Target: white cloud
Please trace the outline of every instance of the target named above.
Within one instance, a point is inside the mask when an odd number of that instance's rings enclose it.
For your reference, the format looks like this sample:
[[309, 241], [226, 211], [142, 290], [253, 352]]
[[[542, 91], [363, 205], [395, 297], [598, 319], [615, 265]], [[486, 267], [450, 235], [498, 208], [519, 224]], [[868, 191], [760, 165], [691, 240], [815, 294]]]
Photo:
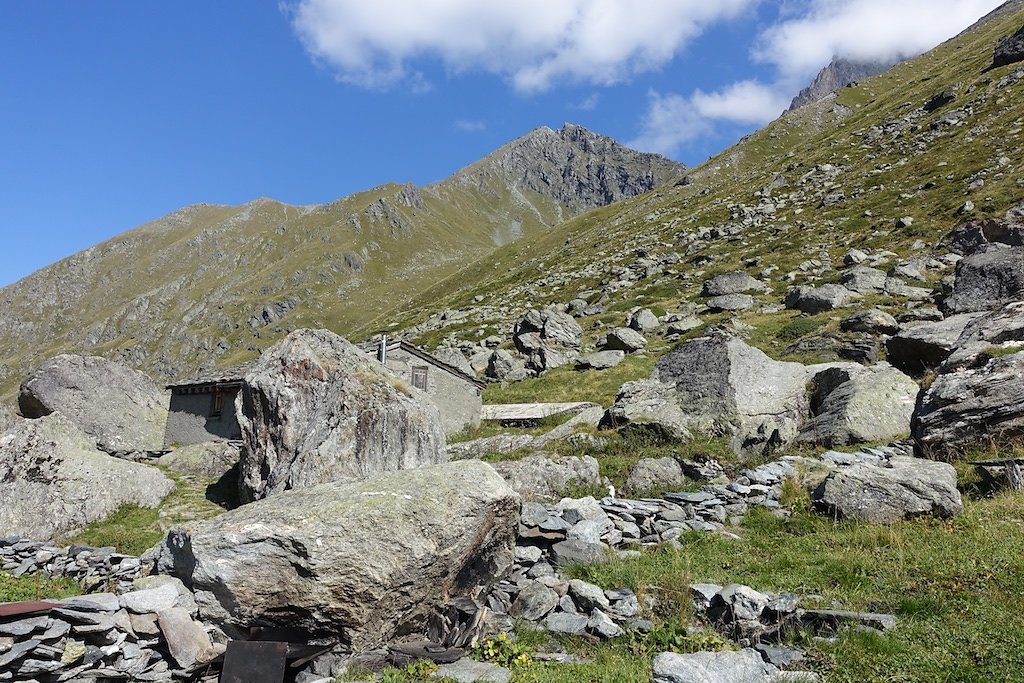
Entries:
[[406, 80], [414, 69], [410, 64], [421, 59], [438, 61], [451, 71], [481, 70], [507, 78], [521, 91], [542, 91], [561, 81], [609, 85], [668, 63], [712, 23], [736, 17], [759, 0], [718, 0], [712, 3], [689, 0], [484, 0], [299, 0], [286, 6], [296, 32], [314, 59], [334, 69], [342, 81], [366, 87], [387, 87]]
[[460, 119], [455, 121], [455, 127], [459, 130], [465, 132], [480, 132], [486, 130], [486, 126], [485, 122], [477, 120], [470, 120]]
[[698, 90], [688, 97], [676, 94], [660, 94], [651, 90], [649, 94], [649, 106], [642, 122], [642, 130], [639, 136], [627, 144], [637, 149], [671, 155], [686, 143], [712, 132], [716, 122], [723, 121], [747, 125], [763, 125], [777, 117], [788, 106], [789, 100], [776, 87], [753, 81], [740, 81], [716, 92], [708, 93]]
[[985, 14], [1000, 5], [1003, 0], [800, 0], [780, 8], [781, 21], [761, 32], [751, 54], [755, 61], [771, 65], [775, 72], [769, 85], [754, 81], [739, 81], [709, 94], [698, 90], [689, 95], [650, 93], [648, 109], [641, 122], [641, 133], [629, 145], [637, 148], [672, 155], [690, 141], [713, 132], [719, 122], [759, 126], [768, 123], [784, 111], [793, 95], [836, 55], [860, 61], [894, 60], [920, 54], [965, 29]]
[[797, 16], [783, 21], [763, 32], [753, 54], [757, 60], [775, 65], [783, 78], [802, 78], [817, 71], [837, 55], [860, 61], [890, 60], [917, 55], [955, 35], [1001, 4], [1004, 0], [811, 0]]
[[582, 101], [570, 106], [570, 108], [585, 111], [591, 111], [597, 108], [600, 101], [600, 93], [594, 92]]

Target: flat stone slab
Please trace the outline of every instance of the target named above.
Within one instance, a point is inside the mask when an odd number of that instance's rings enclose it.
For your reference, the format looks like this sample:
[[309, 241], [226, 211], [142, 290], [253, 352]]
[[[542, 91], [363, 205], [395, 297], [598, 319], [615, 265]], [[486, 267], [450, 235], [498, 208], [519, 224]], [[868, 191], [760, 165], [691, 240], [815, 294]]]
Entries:
[[520, 422], [540, 421], [545, 418], [553, 416], [579, 413], [589, 408], [600, 407], [593, 403], [587, 402], [571, 402], [567, 403], [536, 403], [514, 404], [495, 404], [481, 406], [481, 421]]

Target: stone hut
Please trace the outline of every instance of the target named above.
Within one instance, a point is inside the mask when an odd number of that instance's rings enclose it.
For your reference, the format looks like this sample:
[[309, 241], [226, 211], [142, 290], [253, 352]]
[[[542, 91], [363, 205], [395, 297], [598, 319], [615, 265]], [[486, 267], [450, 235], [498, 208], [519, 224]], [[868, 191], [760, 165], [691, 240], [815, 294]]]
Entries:
[[217, 440], [241, 440], [241, 432], [235, 412], [235, 399], [244, 383], [244, 379], [250, 368], [250, 364], [243, 364], [166, 386], [171, 393], [168, 417], [164, 437], [165, 448], [174, 445], [182, 446]]
[[441, 412], [443, 430], [448, 437], [466, 429], [479, 426], [481, 417], [483, 382], [436, 358], [420, 348], [400, 340], [390, 340], [383, 337], [377, 342], [369, 342], [359, 347], [365, 351], [372, 354], [397, 376], [411, 386], [427, 393]]

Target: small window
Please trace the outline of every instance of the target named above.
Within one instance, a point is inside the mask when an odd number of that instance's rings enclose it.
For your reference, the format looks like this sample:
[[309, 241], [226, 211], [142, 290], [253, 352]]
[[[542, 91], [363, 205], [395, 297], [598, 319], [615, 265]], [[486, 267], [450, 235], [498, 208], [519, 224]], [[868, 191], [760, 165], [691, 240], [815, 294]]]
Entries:
[[221, 416], [223, 408], [223, 393], [218, 391], [213, 393], [212, 399], [211, 412], [211, 417], [217, 417]]
[[428, 369], [426, 366], [412, 367], [412, 383], [414, 387], [425, 392], [427, 389], [427, 383]]

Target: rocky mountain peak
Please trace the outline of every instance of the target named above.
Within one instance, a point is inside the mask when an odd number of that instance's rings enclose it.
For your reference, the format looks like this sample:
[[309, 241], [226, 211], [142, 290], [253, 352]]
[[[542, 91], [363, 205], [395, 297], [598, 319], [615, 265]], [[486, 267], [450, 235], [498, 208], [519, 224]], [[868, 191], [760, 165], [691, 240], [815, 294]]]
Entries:
[[797, 109], [822, 99], [833, 92], [850, 84], [881, 73], [887, 70], [902, 60], [860, 61], [834, 56], [831, 62], [820, 71], [812, 82], [793, 99], [789, 108], [790, 111]]

